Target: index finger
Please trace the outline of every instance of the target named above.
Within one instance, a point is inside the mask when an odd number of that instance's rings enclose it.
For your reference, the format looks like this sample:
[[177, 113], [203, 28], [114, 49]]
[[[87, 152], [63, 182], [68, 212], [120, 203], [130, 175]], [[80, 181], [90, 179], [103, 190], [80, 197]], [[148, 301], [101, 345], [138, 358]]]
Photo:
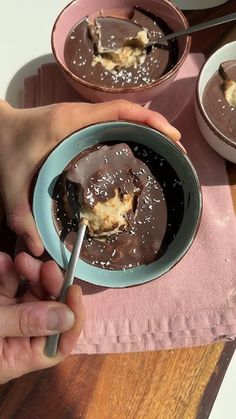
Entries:
[[45, 292], [49, 295], [56, 297], [59, 295], [63, 281], [63, 276], [62, 272], [56, 263], [52, 260], [45, 262], [39, 260], [24, 252], [21, 252], [16, 256], [15, 261], [15, 266], [18, 274], [26, 278], [33, 285], [33, 289], [36, 291], [39, 298]]
[[54, 112], [52, 120], [52, 124], [54, 128], [53, 132], [54, 132], [56, 138], [56, 142], [60, 141], [71, 133], [78, 129], [88, 125], [105, 121], [120, 120], [126, 120], [146, 124], [160, 131], [174, 141], [178, 141], [181, 136], [180, 132], [168, 122], [166, 118], [157, 112], [147, 109], [141, 105], [132, 103], [125, 100], [116, 100], [114, 101], [96, 104], [82, 103], [66, 103], [60, 104], [53, 108]]

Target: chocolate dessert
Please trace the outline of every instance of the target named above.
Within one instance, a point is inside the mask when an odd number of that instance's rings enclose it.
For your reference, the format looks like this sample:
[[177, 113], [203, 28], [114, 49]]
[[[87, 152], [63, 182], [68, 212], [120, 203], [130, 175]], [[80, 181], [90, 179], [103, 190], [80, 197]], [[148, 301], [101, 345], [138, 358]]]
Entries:
[[88, 220], [88, 233], [82, 247], [81, 258], [94, 266], [111, 270], [124, 270], [152, 262], [160, 257], [176, 235], [182, 220], [184, 205], [183, 191], [180, 180], [166, 160], [145, 146], [132, 143], [110, 143], [87, 149], [74, 158], [58, 179], [53, 194], [53, 215], [55, 227], [61, 239], [70, 251], [74, 243], [80, 217]]
[[229, 139], [236, 142], [236, 60], [231, 60], [221, 64], [218, 71], [213, 75], [206, 85], [203, 95], [203, 106], [209, 119], [222, 134]]
[[[128, 227], [133, 220], [137, 205], [137, 200], [144, 186], [141, 180], [135, 173], [137, 166], [137, 162], [128, 146], [121, 143], [113, 146], [108, 146], [104, 145], [98, 149], [83, 156], [82, 156], [70, 165], [66, 175], [65, 192], [66, 200], [71, 194], [71, 182], [75, 183], [76, 191], [74, 195], [74, 200], [78, 203], [80, 210], [80, 216], [77, 218], [84, 218], [87, 222], [90, 236], [101, 237], [117, 233]], [[68, 206], [75, 212], [77, 211], [72, 200]]]
[[[103, 14], [85, 18], [78, 22], [69, 34], [66, 40], [64, 50], [65, 62], [74, 75], [85, 81], [101, 87], [116, 88], [125, 87], [123, 88], [139, 87], [153, 83], [166, 73], [177, 63], [178, 57], [178, 45], [176, 40], [166, 41], [162, 40], [163, 35], [172, 32], [165, 22], [151, 13], [137, 7], [127, 12], [127, 10], [118, 9], [111, 11], [103, 12]], [[148, 42], [159, 41], [159, 44], [155, 46], [148, 46]]]

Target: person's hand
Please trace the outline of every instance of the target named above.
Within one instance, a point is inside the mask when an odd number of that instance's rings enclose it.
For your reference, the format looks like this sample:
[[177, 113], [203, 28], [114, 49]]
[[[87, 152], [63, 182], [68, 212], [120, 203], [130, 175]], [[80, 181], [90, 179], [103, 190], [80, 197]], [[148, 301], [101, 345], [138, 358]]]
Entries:
[[[7, 254], [0, 252], [0, 384], [29, 372], [54, 366], [70, 354], [75, 345], [82, 328], [84, 317], [84, 311], [81, 300], [81, 291], [79, 286], [74, 285], [69, 288], [67, 295], [67, 305], [52, 301], [45, 301], [49, 296], [58, 297], [63, 279], [61, 271], [54, 261], [44, 263], [25, 253], [18, 254], [14, 263]], [[44, 355], [45, 336], [57, 333], [55, 332], [63, 332], [60, 338], [57, 357], [49, 358]], [[19, 283], [19, 275], [24, 276], [30, 283], [30, 287], [21, 298], [15, 298]]]
[[180, 133], [161, 115], [136, 104], [132, 104], [126, 101], [120, 100], [99, 104], [77, 103], [65, 103], [30, 109], [14, 109], [4, 102], [0, 102], [0, 189], [3, 196], [9, 227], [19, 235], [23, 237], [30, 251], [36, 256], [43, 254], [44, 248], [34, 222], [29, 201], [31, 182], [36, 172], [50, 151], [64, 138], [76, 130], [90, 124], [108, 120], [130, 120], [143, 123], [161, 131], [174, 141], [180, 140]]

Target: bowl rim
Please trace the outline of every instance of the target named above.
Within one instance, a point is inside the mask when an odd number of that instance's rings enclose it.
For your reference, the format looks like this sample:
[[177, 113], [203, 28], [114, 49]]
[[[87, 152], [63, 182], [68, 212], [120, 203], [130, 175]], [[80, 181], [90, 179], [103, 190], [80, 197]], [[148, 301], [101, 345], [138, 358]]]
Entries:
[[[236, 142], [232, 140], [228, 137], [223, 134], [210, 119], [207, 114], [200, 98], [200, 90], [201, 78], [206, 66], [216, 54], [218, 54], [224, 49], [228, 49], [231, 45], [236, 47], [236, 40], [235, 40], [224, 45], [218, 49], [213, 52], [207, 59], [203, 65], [200, 71], [197, 79], [196, 92], [196, 99], [197, 105], [201, 115], [206, 123], [208, 127], [215, 135], [219, 140], [225, 143], [235, 149], [236, 149]], [[210, 80], [209, 78], [208, 81]]]
[[[54, 58], [61, 69], [72, 81], [77, 82], [88, 88], [105, 93], [133, 93], [139, 91], [145, 91], [157, 86], [174, 75], [179, 69], [182, 65], [186, 59], [189, 53], [191, 45], [191, 36], [186, 36], [186, 43], [182, 55], [173, 68], [154, 82], [144, 86], [138, 87], [139, 86], [129, 87], [113, 87], [99, 86], [89, 82], [73, 74], [62, 61], [58, 58], [54, 41], [54, 35], [56, 30], [57, 24], [59, 20], [65, 11], [72, 6], [72, 4], [77, 2], [79, 0], [73, 0], [63, 8], [59, 14], [54, 22], [51, 33], [51, 46]], [[188, 20], [179, 8], [173, 3], [169, 0], [161, 0], [167, 4], [178, 14], [182, 21], [185, 28], [187, 29], [189, 26]]]
[[[137, 127], [141, 126], [142, 127], [155, 132], [163, 137], [163, 139], [177, 149], [182, 156], [187, 162], [196, 183], [198, 195], [198, 213], [196, 223], [195, 223], [191, 237], [179, 256], [176, 261], [169, 266], [164, 272], [151, 277], [151, 279], [149, 274], [144, 280], [135, 284], [130, 283], [124, 285], [120, 285], [99, 284], [94, 280], [89, 280], [79, 276], [80, 279], [84, 282], [108, 288], [122, 288], [141, 285], [159, 278], [168, 272], [180, 262], [187, 253], [193, 244], [200, 227], [203, 210], [203, 196], [201, 184], [196, 170], [191, 160], [188, 155], [177, 142], [173, 141], [160, 131], [144, 123], [134, 121], [120, 120], [111, 120], [107, 121], [102, 121], [90, 124], [87, 125], [76, 130], [64, 137], [60, 143], [56, 144], [42, 164], [39, 169], [35, 179], [35, 185], [34, 187], [32, 204], [34, 217], [36, 216], [35, 202], [36, 200], [36, 193], [39, 177], [41, 176], [41, 172], [43, 168], [53, 152], [58, 148], [67, 140], [84, 130], [90, 127], [107, 124], [118, 124], [123, 123]], [[41, 231], [38, 225], [38, 220], [35, 219], [38, 230], [46, 249], [52, 257], [53, 257], [48, 248], [48, 246], [41, 235]], [[131, 269], [137, 272], [146, 265], [141, 265]], [[94, 267], [104, 272], [112, 273], [121, 271], [108, 271], [98, 267]], [[61, 264], [60, 267], [65, 268]], [[155, 260], [151, 265], [156, 262]], [[125, 271], [127, 274], [128, 270]], [[85, 263], [89, 265], [86, 261]]]

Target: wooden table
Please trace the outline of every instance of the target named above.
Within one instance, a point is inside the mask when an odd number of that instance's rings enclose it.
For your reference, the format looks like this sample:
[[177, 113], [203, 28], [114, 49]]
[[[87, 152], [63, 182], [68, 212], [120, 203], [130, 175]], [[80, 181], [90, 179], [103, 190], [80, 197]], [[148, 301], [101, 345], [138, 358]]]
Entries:
[[[190, 419], [194, 418], [203, 419], [207, 418], [223, 376], [235, 347], [235, 341], [226, 344], [222, 343], [196, 348], [128, 354], [104, 355], [90, 355], [74, 356], [55, 368], [30, 374], [0, 387], [0, 419], [34, 419], [38, 418], [63, 419], [81, 418], [92, 419], [111, 419], [115, 418], [124, 419], [132, 418], [139, 419]], [[229, 24], [193, 35], [192, 52], [204, 52], [207, 56], [223, 44], [236, 39], [236, 33], [235, 24]], [[207, 11], [185, 12], [191, 24], [236, 11], [236, 0], [229, 0], [226, 4]], [[227, 162], [228, 171], [234, 203], [236, 211], [236, 166]], [[0, 234], [9, 235], [9, 232], [2, 223]], [[12, 241], [14, 236], [10, 235]]]

